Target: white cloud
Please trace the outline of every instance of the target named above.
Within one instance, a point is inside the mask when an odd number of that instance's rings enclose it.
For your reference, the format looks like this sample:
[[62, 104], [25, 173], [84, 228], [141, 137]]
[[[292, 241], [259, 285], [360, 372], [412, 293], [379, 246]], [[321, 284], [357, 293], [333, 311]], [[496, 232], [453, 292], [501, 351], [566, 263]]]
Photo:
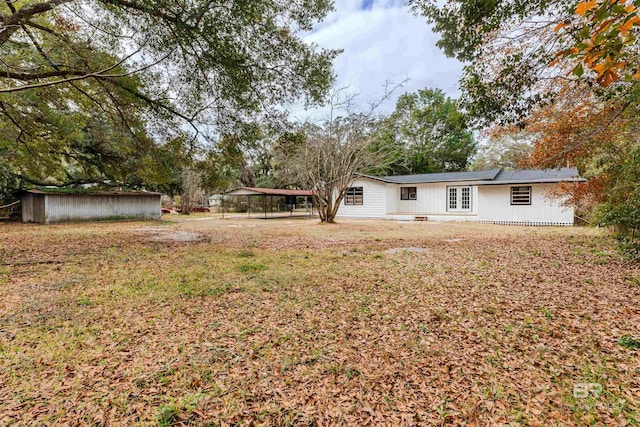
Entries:
[[[430, 29], [424, 18], [414, 16], [401, 0], [336, 0], [336, 11], [332, 13], [310, 33], [302, 35], [307, 42], [316, 44], [323, 48], [343, 49], [343, 53], [335, 60], [334, 66], [337, 77], [336, 87], [350, 86], [351, 91], [359, 94], [358, 102], [364, 105], [380, 97], [383, 91], [383, 85], [386, 80], [397, 82], [410, 78], [409, 82], [400, 90], [381, 108], [385, 111], [392, 111], [398, 96], [405, 92], [413, 92], [428, 87], [440, 88], [452, 97], [459, 97], [458, 81], [463, 65], [455, 59], [446, 58], [436, 45], [438, 38]], [[311, 117], [316, 118], [324, 115], [323, 110], [306, 111], [296, 108], [292, 110], [297, 118]]]

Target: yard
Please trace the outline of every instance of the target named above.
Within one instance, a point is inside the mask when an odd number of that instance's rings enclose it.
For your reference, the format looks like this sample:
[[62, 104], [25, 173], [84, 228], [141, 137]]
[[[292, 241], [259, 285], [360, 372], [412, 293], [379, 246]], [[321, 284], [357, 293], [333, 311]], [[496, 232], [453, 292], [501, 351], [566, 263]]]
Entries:
[[333, 226], [319, 225], [315, 219], [216, 219], [201, 215], [190, 218], [171, 216], [172, 221], [42, 226], [15, 224], [0, 224], [0, 425], [102, 424], [272, 425], [640, 425], [640, 268], [618, 259], [613, 242], [601, 230], [581, 228], [543, 228], [380, 221], [345, 221]]

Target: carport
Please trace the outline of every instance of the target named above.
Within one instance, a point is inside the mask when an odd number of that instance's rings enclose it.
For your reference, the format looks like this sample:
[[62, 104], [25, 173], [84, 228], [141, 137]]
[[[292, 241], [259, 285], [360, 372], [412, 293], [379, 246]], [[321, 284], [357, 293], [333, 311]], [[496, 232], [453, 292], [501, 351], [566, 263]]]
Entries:
[[[236, 197], [246, 197], [247, 203], [247, 212], [249, 217], [251, 217], [251, 198], [262, 198], [262, 212], [258, 211], [253, 213], [262, 213], [265, 220], [270, 217], [281, 217], [283, 212], [288, 213], [290, 217], [296, 215], [296, 207], [300, 198], [304, 198], [304, 202], [302, 205], [302, 213], [306, 216], [313, 216], [313, 193], [307, 190], [287, 189], [277, 189], [254, 187], [242, 187], [223, 193], [222, 194], [222, 215], [224, 218], [225, 209], [224, 200], [225, 196]], [[283, 204], [276, 204], [274, 213], [274, 198], [285, 198], [284, 210], [282, 210]]]

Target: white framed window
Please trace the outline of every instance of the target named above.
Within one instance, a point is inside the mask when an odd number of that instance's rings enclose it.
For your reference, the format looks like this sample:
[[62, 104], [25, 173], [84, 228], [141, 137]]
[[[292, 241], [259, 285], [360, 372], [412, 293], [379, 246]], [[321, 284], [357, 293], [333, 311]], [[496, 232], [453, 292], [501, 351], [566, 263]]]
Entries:
[[347, 189], [344, 200], [346, 205], [363, 205], [363, 187], [351, 187]]
[[402, 187], [400, 188], [401, 192], [401, 200], [417, 200], [417, 187]]
[[466, 212], [471, 211], [472, 204], [471, 195], [471, 186], [451, 186], [447, 188], [447, 210], [449, 211]]
[[456, 187], [448, 187], [448, 210], [457, 210], [458, 208], [458, 198], [457, 196], [458, 192], [458, 188]]
[[519, 186], [517, 187], [511, 187], [510, 189], [511, 201], [511, 205], [531, 205], [531, 200], [532, 186]]

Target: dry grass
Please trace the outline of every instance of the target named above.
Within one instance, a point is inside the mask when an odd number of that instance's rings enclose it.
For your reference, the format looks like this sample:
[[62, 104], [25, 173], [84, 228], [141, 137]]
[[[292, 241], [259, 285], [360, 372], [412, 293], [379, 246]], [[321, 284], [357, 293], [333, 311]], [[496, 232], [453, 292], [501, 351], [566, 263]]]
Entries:
[[[350, 221], [332, 226], [319, 225], [315, 220], [222, 220], [199, 217], [154, 223], [115, 223], [48, 226], [0, 224], [0, 424], [243, 425], [640, 425], [640, 350], [634, 347], [640, 335], [640, 269], [618, 259], [611, 240], [594, 229], [559, 229], [369, 221]], [[574, 398], [575, 383], [601, 383], [604, 392], [598, 397]], [[388, 252], [393, 248], [421, 248], [414, 250]]]

